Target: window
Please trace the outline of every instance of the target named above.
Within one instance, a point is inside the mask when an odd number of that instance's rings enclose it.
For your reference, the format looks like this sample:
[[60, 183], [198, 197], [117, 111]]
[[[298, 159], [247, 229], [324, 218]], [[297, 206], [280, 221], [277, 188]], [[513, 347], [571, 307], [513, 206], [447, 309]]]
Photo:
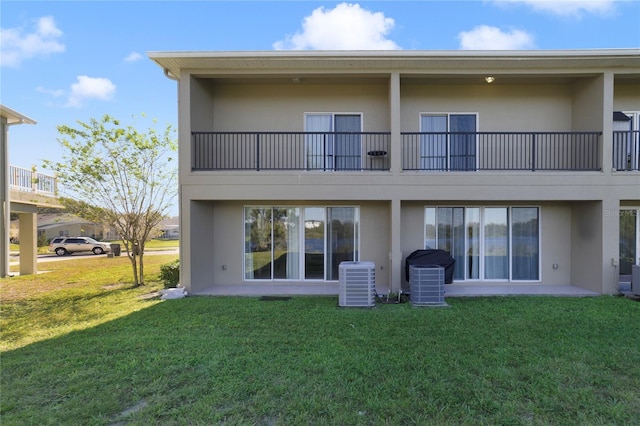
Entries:
[[477, 119], [475, 114], [421, 114], [420, 121], [421, 133], [426, 133], [421, 136], [421, 170], [476, 170], [476, 154], [477, 148], [476, 125]]
[[454, 280], [494, 280], [535, 281], [539, 280], [539, 209], [534, 207], [428, 207], [425, 210], [425, 247], [445, 250], [455, 259]]
[[359, 209], [355, 207], [245, 207], [244, 215], [245, 239], [245, 271], [244, 276], [246, 280], [338, 280], [338, 267], [340, 262], [358, 260], [359, 234]]
[[311, 170], [360, 170], [362, 161], [361, 149], [361, 140], [362, 118], [360, 114], [342, 114], [308, 113], [305, 117], [305, 130], [314, 134], [306, 135], [305, 143], [306, 149], [306, 169]]

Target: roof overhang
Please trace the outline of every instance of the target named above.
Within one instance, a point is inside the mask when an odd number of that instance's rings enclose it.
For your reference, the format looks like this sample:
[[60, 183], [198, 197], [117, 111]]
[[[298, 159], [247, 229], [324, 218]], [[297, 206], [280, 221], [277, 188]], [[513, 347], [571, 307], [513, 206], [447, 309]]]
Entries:
[[20, 113], [5, 106], [0, 104], [0, 116], [6, 119], [8, 124], [12, 125], [15, 124], [36, 124], [36, 121]]
[[617, 72], [640, 75], [640, 49], [598, 49], [594, 50], [488, 51], [413, 51], [409, 50], [387, 51], [197, 51], [147, 52], [148, 56], [162, 68], [168, 76], [179, 77], [182, 70], [194, 75], [254, 75], [296, 73], [375, 74], [399, 72], [404, 75], [492, 73], [596, 73], [611, 69]]

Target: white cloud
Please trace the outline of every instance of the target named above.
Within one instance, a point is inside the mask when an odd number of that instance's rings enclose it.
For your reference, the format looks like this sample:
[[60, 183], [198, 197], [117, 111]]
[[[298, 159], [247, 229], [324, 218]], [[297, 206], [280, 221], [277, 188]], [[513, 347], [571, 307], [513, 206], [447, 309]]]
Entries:
[[533, 36], [527, 32], [515, 29], [505, 32], [496, 27], [481, 25], [469, 31], [459, 33], [458, 37], [460, 41], [460, 48], [464, 50], [513, 50], [534, 49], [535, 45]]
[[44, 57], [54, 53], [64, 52], [66, 48], [64, 44], [60, 43], [59, 39], [64, 34], [61, 30], [57, 28], [54, 18], [50, 16], [38, 18], [36, 28], [31, 32], [25, 33], [22, 28], [18, 28], [0, 29], [0, 66], [18, 67], [25, 60], [37, 57]]
[[129, 55], [125, 57], [124, 61], [127, 62], [134, 62], [143, 59], [143, 57], [140, 53], [133, 51], [135, 52], [131, 52]]
[[497, 4], [515, 4], [519, 3], [524, 4], [537, 11], [550, 13], [563, 16], [574, 16], [578, 17], [583, 13], [588, 13], [596, 15], [607, 15], [612, 13], [615, 9], [615, 0], [493, 0]]
[[37, 86], [39, 87], [36, 87], [36, 91], [55, 97], [59, 97], [64, 96], [65, 92], [64, 90], [60, 89], [47, 89], [41, 86]]
[[68, 99], [67, 106], [74, 107], [79, 107], [83, 105], [85, 100], [91, 99], [106, 100], [112, 99], [117, 87], [107, 78], [97, 78], [89, 77], [85, 75], [77, 76], [77, 82], [71, 85], [71, 91]]
[[359, 4], [341, 3], [333, 9], [327, 9], [323, 7], [317, 8], [308, 16], [304, 18], [301, 31], [287, 37], [283, 40], [278, 41], [273, 44], [274, 49], [279, 50], [395, 50], [400, 48], [396, 43], [386, 37], [395, 25], [394, 19], [385, 17], [382, 12], [374, 12], [361, 8]]

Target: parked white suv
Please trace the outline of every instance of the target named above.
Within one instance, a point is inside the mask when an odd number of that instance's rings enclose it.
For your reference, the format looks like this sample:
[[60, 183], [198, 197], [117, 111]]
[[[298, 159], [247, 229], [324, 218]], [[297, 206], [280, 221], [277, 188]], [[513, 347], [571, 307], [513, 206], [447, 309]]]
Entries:
[[59, 256], [70, 254], [77, 252], [92, 252], [97, 255], [110, 251], [110, 244], [96, 241], [92, 238], [86, 237], [56, 237], [49, 243], [49, 251], [54, 252]]

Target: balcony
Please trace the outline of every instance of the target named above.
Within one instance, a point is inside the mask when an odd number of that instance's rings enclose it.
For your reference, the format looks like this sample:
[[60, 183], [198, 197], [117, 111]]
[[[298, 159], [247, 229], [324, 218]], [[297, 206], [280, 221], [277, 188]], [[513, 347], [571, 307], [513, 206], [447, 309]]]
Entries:
[[613, 131], [613, 168], [618, 171], [640, 171], [640, 131]]
[[354, 133], [326, 132], [192, 132], [192, 159], [191, 163], [193, 171], [211, 170], [287, 170], [328, 171], [350, 171], [369, 170], [384, 171], [390, 169], [389, 155], [390, 151], [390, 133], [358, 132]]
[[[401, 134], [401, 170], [430, 172], [465, 171], [601, 171], [601, 132], [529, 132], [415, 133], [406, 132]], [[374, 133], [298, 132], [192, 132], [191, 171], [240, 170], [369, 171], [389, 171], [391, 166], [391, 134], [387, 132]]]
[[57, 192], [57, 177], [48, 175], [38, 172], [35, 168], [28, 169], [10, 165], [9, 168], [9, 185], [11, 190], [34, 193], [47, 196], [55, 196]]
[[402, 170], [434, 171], [595, 171], [600, 170], [600, 161], [599, 150], [601, 133], [597, 132], [433, 132], [429, 133], [403, 133]]

